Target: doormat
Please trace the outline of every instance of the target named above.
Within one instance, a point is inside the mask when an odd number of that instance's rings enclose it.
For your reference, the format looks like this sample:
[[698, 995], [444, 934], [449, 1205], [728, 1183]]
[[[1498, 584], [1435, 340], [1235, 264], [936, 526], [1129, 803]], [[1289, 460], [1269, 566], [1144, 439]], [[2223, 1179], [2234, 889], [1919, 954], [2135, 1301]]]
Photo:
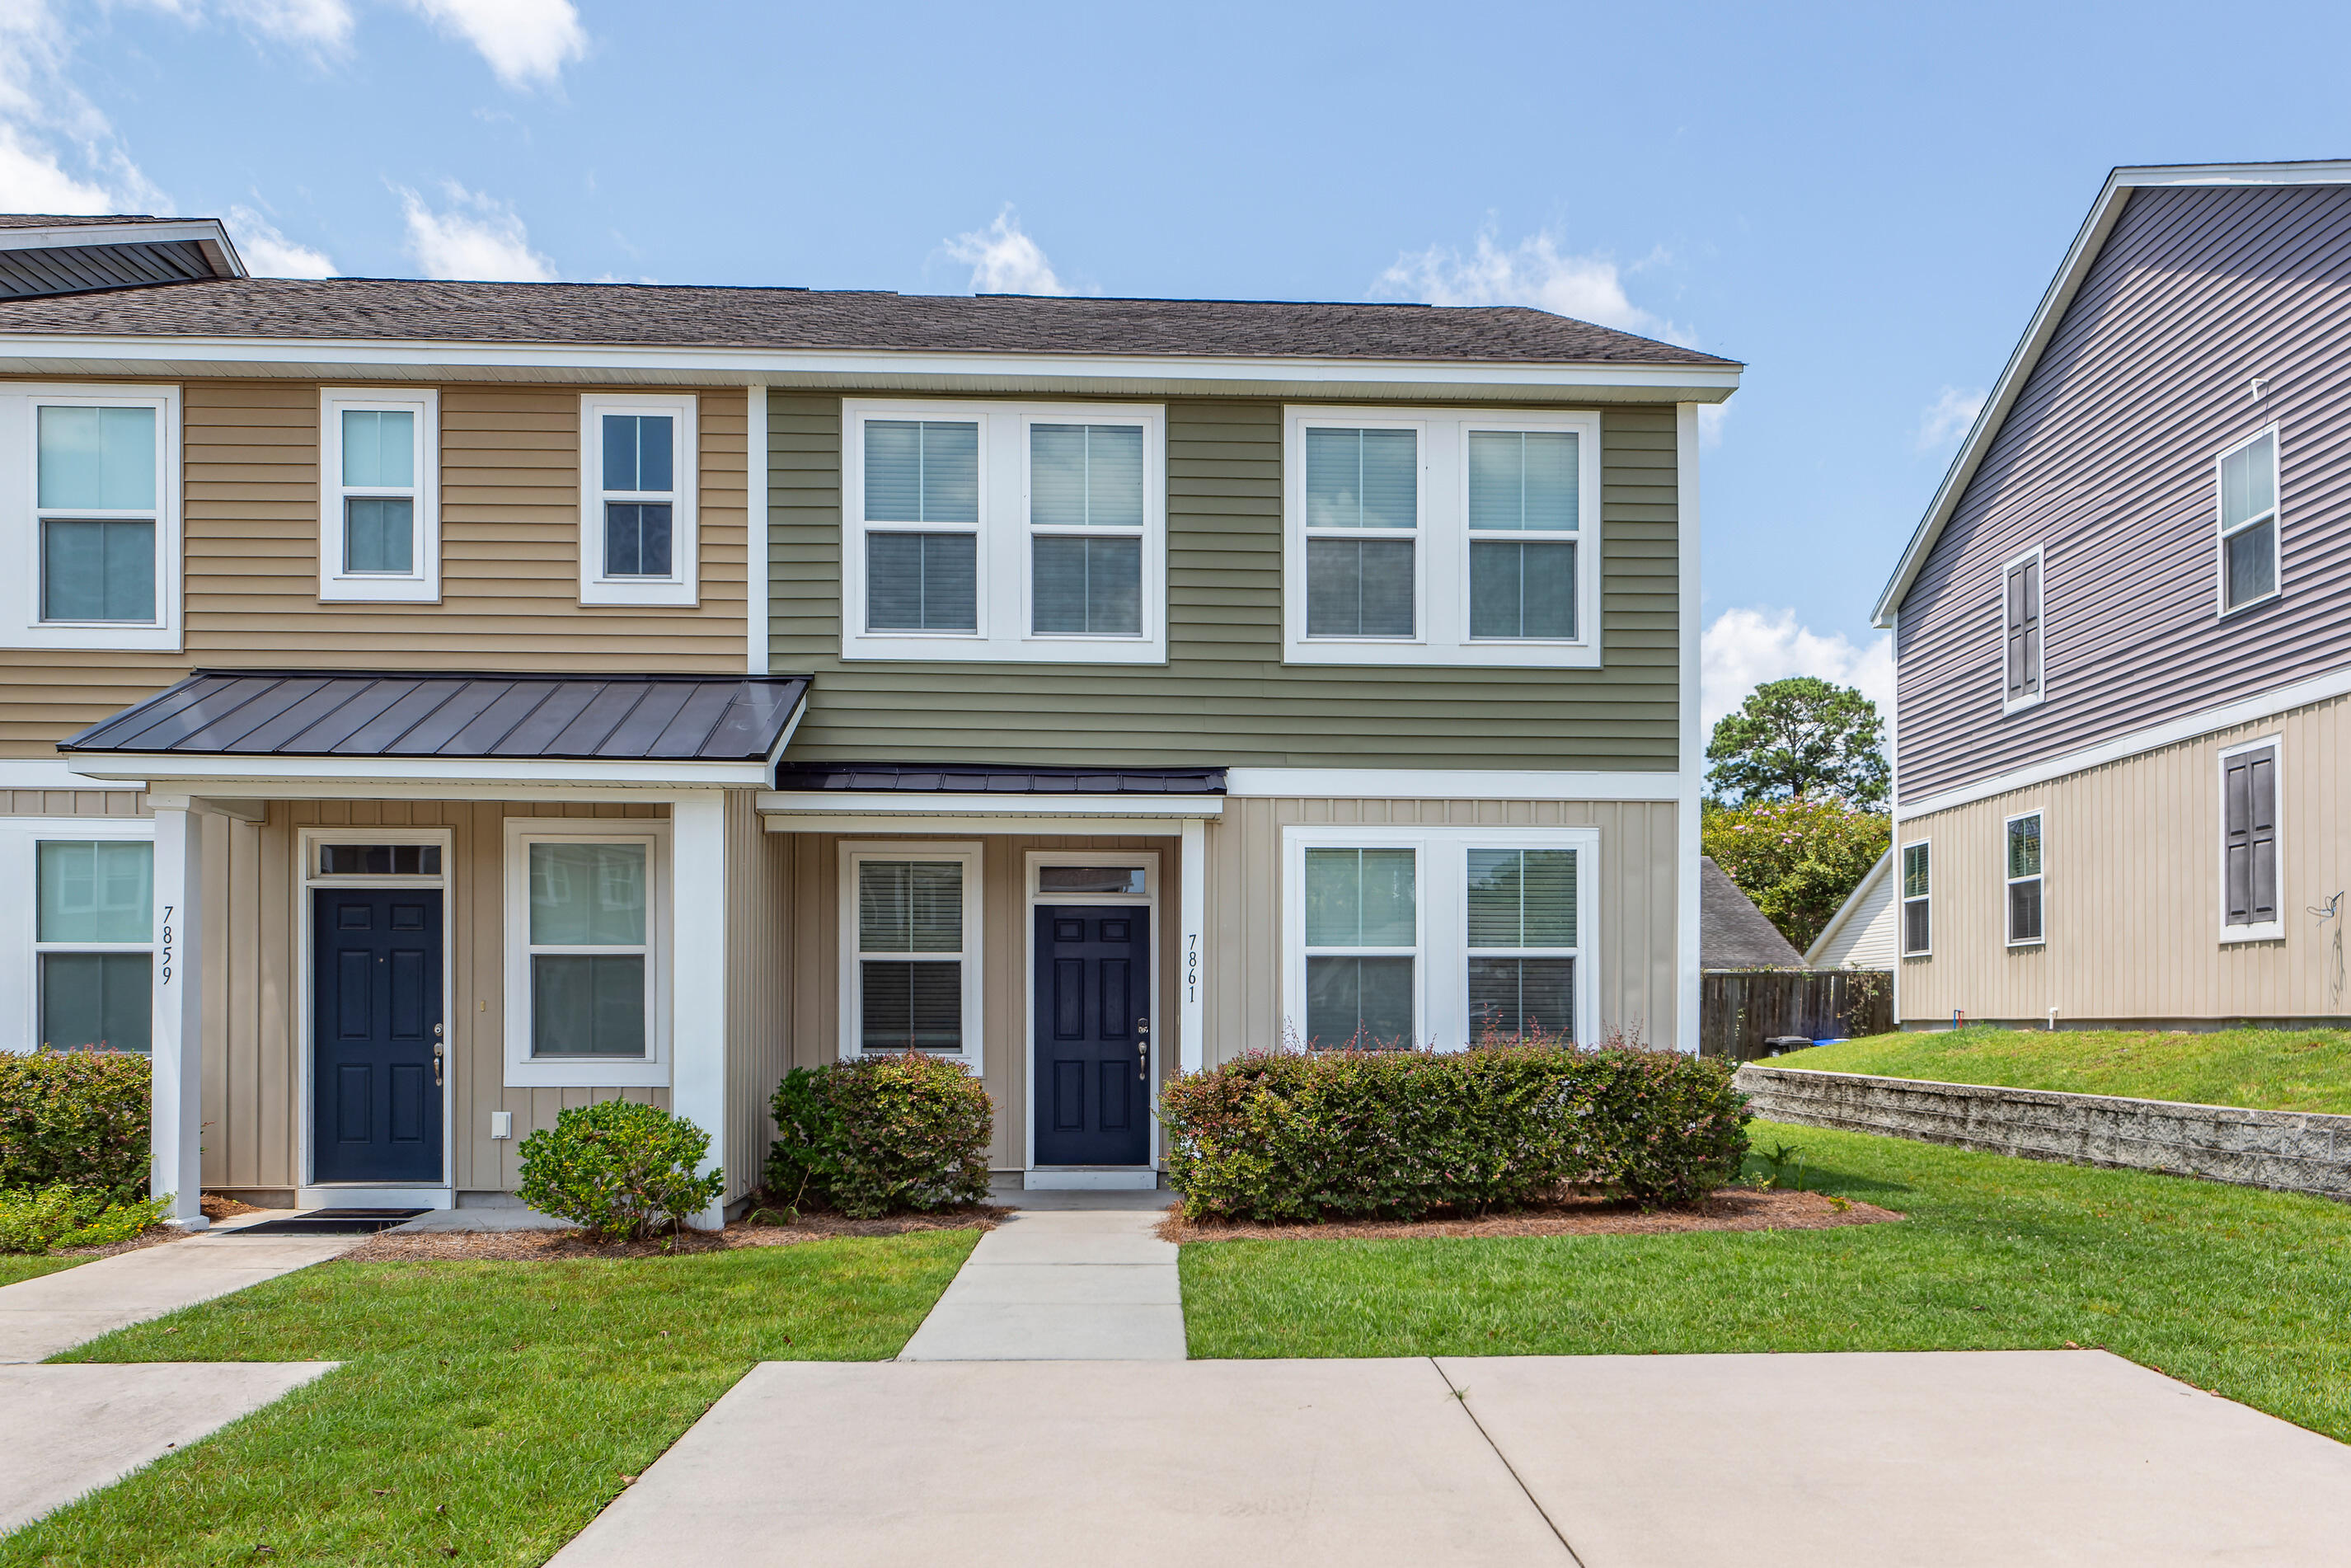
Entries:
[[287, 1235], [372, 1235], [431, 1212], [423, 1208], [396, 1209], [376, 1208], [322, 1208], [281, 1219], [271, 1220], [223, 1232], [226, 1236]]

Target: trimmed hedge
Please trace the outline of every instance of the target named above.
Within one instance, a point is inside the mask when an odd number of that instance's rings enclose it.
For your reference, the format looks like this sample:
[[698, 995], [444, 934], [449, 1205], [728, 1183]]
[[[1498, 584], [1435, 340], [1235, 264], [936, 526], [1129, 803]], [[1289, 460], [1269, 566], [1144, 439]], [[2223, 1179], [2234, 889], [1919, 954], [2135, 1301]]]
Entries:
[[816, 1069], [795, 1068], [782, 1081], [770, 1103], [778, 1135], [772, 1145], [765, 1177], [766, 1197], [787, 1207], [831, 1207], [852, 1218], [873, 1218], [901, 1209], [927, 1210], [977, 1204], [987, 1198], [993, 1103], [982, 1085], [959, 1064], [915, 1051], [865, 1056]]
[[520, 1145], [518, 1195], [530, 1207], [581, 1225], [599, 1237], [614, 1239], [643, 1238], [666, 1224], [673, 1231], [719, 1197], [726, 1186], [723, 1172], [696, 1173], [708, 1152], [710, 1135], [691, 1122], [659, 1107], [616, 1099], [561, 1111], [553, 1128], [535, 1131]]
[[58, 1185], [129, 1198], [145, 1196], [149, 1178], [151, 1066], [147, 1055], [119, 1051], [46, 1050], [26, 1054], [0, 1051], [0, 1189], [44, 1189]]
[[1459, 1051], [1331, 1051], [1253, 1053], [1170, 1082], [1162, 1093], [1161, 1116], [1169, 1134], [1169, 1173], [1188, 1217], [1297, 1222], [1329, 1217], [1416, 1218], [1440, 1208], [1470, 1213], [1535, 1203], [1572, 1190], [1593, 1191], [1649, 1206], [1690, 1202], [1735, 1178], [1747, 1149], [1745, 1098], [1731, 1087], [1732, 1063], [1668, 1051], [1501, 1045]]

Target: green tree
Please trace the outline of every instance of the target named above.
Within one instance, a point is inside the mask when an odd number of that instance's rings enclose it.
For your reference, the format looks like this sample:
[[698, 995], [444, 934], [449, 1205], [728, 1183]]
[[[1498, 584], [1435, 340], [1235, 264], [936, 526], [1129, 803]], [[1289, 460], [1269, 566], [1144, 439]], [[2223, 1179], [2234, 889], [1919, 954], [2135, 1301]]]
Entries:
[[1716, 724], [1708, 748], [1709, 789], [1729, 805], [1831, 794], [1866, 810], [1885, 802], [1891, 773], [1884, 751], [1884, 724], [1874, 703], [1856, 690], [1808, 675], [1760, 684], [1739, 709]]
[[1854, 806], [1834, 796], [1817, 791], [1809, 797], [1764, 801], [1735, 809], [1717, 807], [1707, 811], [1702, 821], [1702, 849], [1799, 949], [1807, 948], [1890, 843], [1890, 817]]

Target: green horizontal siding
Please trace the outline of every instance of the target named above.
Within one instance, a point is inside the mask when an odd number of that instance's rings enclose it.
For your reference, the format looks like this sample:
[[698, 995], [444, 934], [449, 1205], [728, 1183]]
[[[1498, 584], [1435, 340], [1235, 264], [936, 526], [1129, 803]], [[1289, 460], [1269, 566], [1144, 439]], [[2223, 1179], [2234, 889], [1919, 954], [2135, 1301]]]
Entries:
[[1190, 765], [1670, 769], [1677, 766], [1678, 577], [1674, 409], [1608, 406], [1603, 413], [1603, 669], [1569, 671], [1284, 665], [1281, 662], [1281, 404], [1259, 401], [1167, 402], [1169, 663], [1160, 666], [841, 660], [841, 402], [836, 397], [770, 392], [770, 664], [777, 672], [815, 674], [810, 707], [789, 748], [793, 759]]

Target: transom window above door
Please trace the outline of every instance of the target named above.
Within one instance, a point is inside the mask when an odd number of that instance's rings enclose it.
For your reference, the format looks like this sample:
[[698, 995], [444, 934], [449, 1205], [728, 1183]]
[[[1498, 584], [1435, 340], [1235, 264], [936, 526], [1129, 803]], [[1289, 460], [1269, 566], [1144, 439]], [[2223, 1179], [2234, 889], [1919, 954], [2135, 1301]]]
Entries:
[[697, 601], [697, 399], [691, 394], [630, 397], [590, 393], [581, 399], [581, 601], [582, 604], [691, 605]]
[[1287, 411], [1285, 446], [1285, 659], [1286, 663], [1589, 667], [1599, 664], [1599, 414], [1293, 407]]
[[19, 539], [20, 570], [0, 574], [0, 646], [171, 651], [179, 646], [178, 399], [172, 389], [16, 386], [0, 389], [0, 468], [19, 476], [0, 486], [0, 530]]
[[329, 388], [321, 393], [319, 594], [323, 601], [434, 601], [439, 599], [438, 457], [438, 399], [433, 390]]
[[1156, 405], [1042, 405], [984, 402], [844, 404], [843, 657], [1085, 663], [1164, 662], [1164, 417]]

